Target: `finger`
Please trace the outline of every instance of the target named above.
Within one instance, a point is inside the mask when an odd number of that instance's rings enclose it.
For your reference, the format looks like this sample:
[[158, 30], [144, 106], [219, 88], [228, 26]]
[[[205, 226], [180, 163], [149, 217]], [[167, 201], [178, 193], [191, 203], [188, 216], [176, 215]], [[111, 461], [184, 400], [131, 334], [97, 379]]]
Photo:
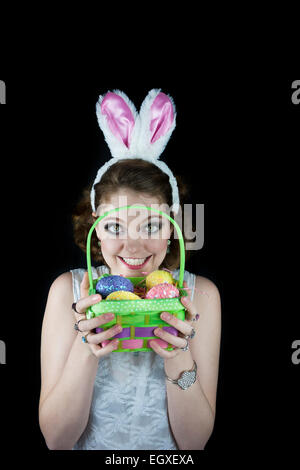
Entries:
[[121, 326], [117, 324], [110, 328], [106, 330], [99, 333], [94, 333], [90, 335], [88, 335], [88, 342], [91, 344], [98, 344], [109, 339], [113, 338], [117, 335], [121, 333], [123, 329]]
[[183, 321], [177, 318], [173, 315], [167, 312], [162, 312], [160, 316], [162, 320], [169, 324], [175, 328], [185, 336], [190, 335], [192, 332], [192, 327], [185, 321]]
[[[75, 313], [75, 317], [77, 324], [80, 320], [81, 323], [82, 320], [86, 319], [86, 315], [85, 314], [81, 314]], [[81, 324], [80, 322], [79, 328], [79, 329], [83, 331], [80, 326]]]
[[179, 351], [178, 349], [174, 349], [173, 351], [167, 351], [161, 347], [158, 343], [158, 341], [154, 339], [154, 340], [149, 341], [149, 346], [160, 356], [165, 359], [170, 359], [175, 357], [178, 355]]
[[82, 280], [80, 286], [80, 296], [81, 298], [86, 297], [89, 295], [89, 286], [90, 288], [89, 281], [88, 272], [85, 272]]
[[79, 314], [84, 314], [88, 307], [89, 307], [101, 301], [102, 299], [101, 295], [99, 294], [96, 294], [81, 298], [80, 298], [76, 304], [76, 309]]
[[[107, 314], [100, 315], [92, 319], [88, 320], [82, 319], [84, 320], [80, 321], [79, 326], [80, 333], [83, 333], [89, 331], [107, 323], [113, 320], [114, 320], [115, 316], [113, 313], [105, 313]], [[83, 318], [86, 318], [86, 315], [82, 315]]]
[[111, 341], [104, 347], [99, 346], [101, 345], [91, 344], [89, 346], [94, 354], [97, 358], [100, 358], [111, 353], [113, 351], [118, 348], [119, 341], [117, 339], [112, 341]]
[[184, 348], [186, 345], [186, 339], [183, 338], [179, 336], [176, 336], [166, 331], [161, 328], [157, 328], [154, 330], [154, 334], [160, 338], [173, 346], [177, 347], [178, 348]]
[[188, 312], [189, 313], [189, 317], [193, 317], [198, 313], [196, 308], [194, 304], [190, 298], [191, 297], [182, 297], [181, 299], [181, 303], [183, 304], [185, 308]]

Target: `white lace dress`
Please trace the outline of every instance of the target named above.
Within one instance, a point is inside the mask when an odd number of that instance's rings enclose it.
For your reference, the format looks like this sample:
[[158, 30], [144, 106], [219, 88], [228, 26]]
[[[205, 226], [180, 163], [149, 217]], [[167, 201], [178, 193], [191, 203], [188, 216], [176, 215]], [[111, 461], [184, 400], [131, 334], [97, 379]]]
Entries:
[[[95, 380], [93, 395], [88, 422], [85, 430], [73, 448], [75, 450], [177, 450], [178, 448], [172, 434], [168, 418], [166, 385], [164, 369], [164, 359], [152, 351], [138, 351], [134, 352], [111, 353], [99, 360], [98, 370]], [[85, 269], [72, 269], [74, 303], [80, 298], [80, 285]], [[191, 298], [193, 299], [196, 275], [185, 271], [184, 278], [191, 290]], [[104, 273], [109, 273], [109, 269], [105, 265], [93, 268], [93, 279]], [[175, 279], [179, 279], [179, 269], [172, 273]]]

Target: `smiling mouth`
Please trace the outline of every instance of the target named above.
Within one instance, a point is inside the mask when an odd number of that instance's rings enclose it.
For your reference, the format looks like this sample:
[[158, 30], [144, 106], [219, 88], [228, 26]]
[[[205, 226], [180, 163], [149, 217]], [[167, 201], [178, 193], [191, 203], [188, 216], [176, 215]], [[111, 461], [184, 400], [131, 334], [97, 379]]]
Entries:
[[125, 265], [131, 269], [137, 269], [141, 268], [146, 265], [146, 264], [151, 257], [153, 255], [151, 255], [145, 258], [125, 258], [118, 256], [118, 257]]

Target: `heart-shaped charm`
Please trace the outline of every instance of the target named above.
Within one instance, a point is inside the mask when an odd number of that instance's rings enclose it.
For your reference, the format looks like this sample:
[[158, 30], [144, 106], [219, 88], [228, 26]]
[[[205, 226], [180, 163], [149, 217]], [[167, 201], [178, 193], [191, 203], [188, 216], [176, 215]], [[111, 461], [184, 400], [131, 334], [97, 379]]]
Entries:
[[196, 378], [196, 371], [184, 371], [181, 375], [177, 382], [180, 387], [185, 390], [186, 389], [188, 388], [195, 382]]

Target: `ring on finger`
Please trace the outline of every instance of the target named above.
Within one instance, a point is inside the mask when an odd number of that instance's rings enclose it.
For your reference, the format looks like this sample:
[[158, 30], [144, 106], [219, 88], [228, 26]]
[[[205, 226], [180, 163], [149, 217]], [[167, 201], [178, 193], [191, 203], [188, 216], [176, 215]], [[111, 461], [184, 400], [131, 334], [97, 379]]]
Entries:
[[185, 337], [186, 341], [186, 345], [184, 347], [180, 348], [182, 351], [188, 351], [189, 349], [189, 343], [187, 337]]
[[74, 329], [77, 331], [82, 332], [82, 330], [80, 330], [79, 325], [80, 321], [84, 320], [82, 319], [78, 321], [74, 324]]
[[189, 339], [193, 339], [196, 333], [196, 332], [194, 328], [192, 328], [191, 333], [192, 334], [188, 335], [183, 337], [188, 340]]
[[72, 307], [73, 311], [74, 311], [78, 314], [79, 314], [81, 313], [77, 311], [76, 308], [77, 303], [75, 301], [72, 305]]
[[83, 343], [88, 343], [87, 337], [91, 332], [90, 331], [88, 332], [84, 335], [81, 337]]

